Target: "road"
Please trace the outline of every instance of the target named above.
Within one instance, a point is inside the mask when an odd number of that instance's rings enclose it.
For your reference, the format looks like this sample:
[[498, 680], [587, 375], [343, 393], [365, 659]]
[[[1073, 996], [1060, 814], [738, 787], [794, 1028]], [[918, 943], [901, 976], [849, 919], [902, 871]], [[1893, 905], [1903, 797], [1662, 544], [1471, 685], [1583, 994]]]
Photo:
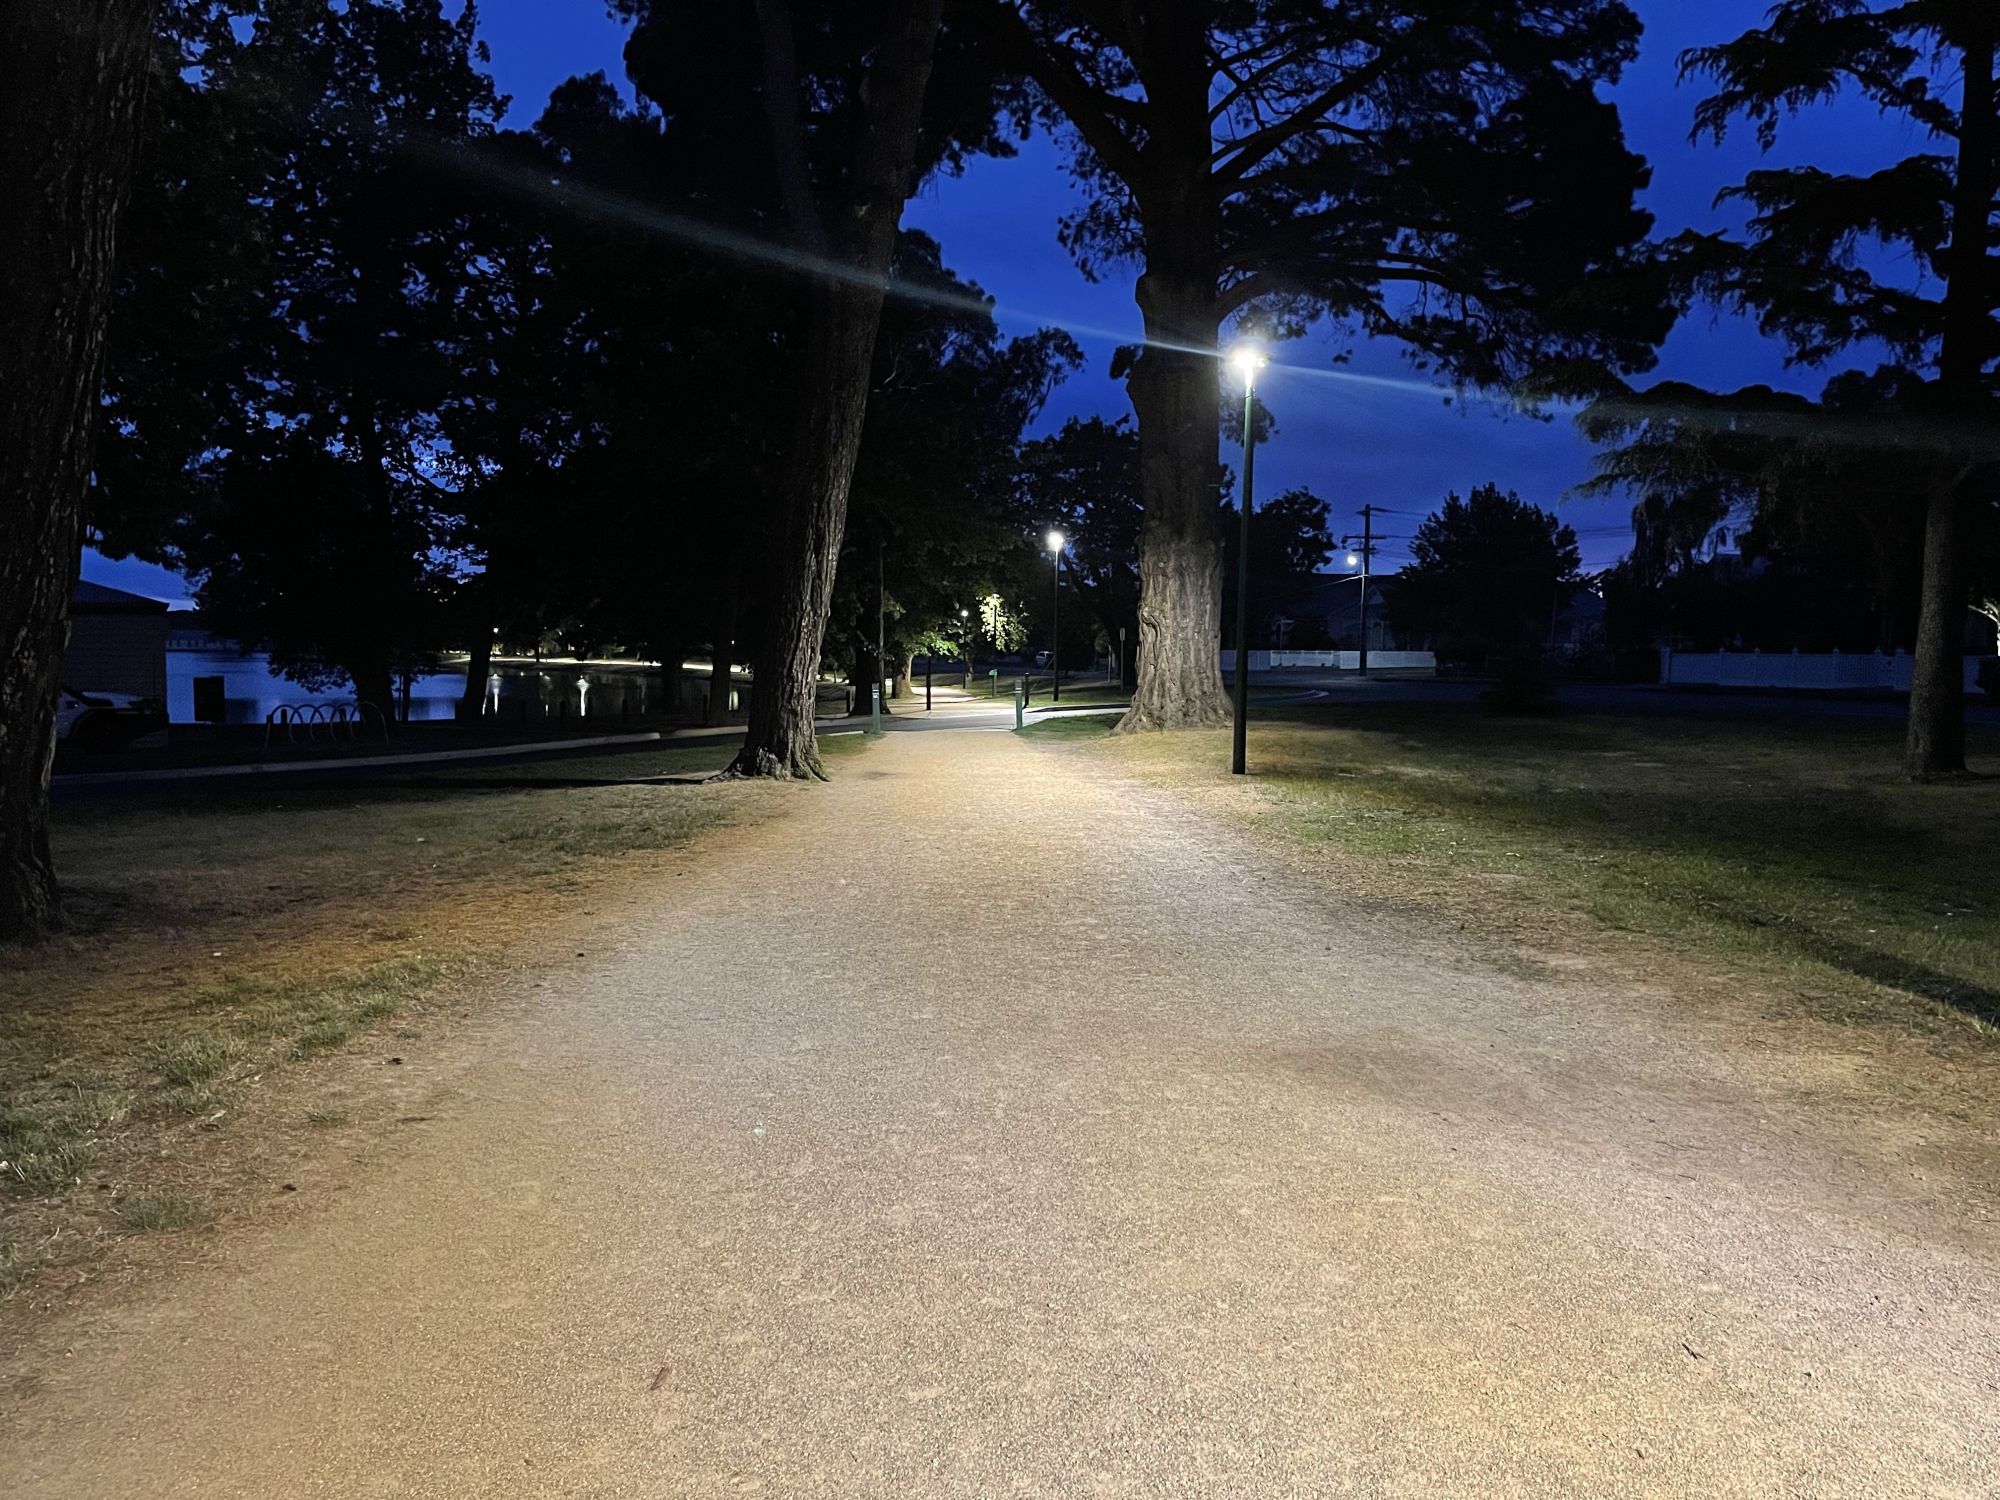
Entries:
[[413, 1122], [365, 1168], [328, 1159], [256, 1224], [188, 1242], [191, 1262], [0, 1354], [0, 1490], [16, 1500], [129, 1496], [1144, 1497], [1992, 1496], [2000, 1419], [2000, 1268], [1992, 1197], [1956, 1173], [1936, 1120], [1844, 1091], [1853, 1061], [1650, 986], [1509, 978], [1463, 937], [1351, 902], [1193, 802], [1123, 780], [1090, 754], [995, 733], [893, 733], [785, 817], [725, 835], [599, 911], [558, 950], [521, 953], [523, 978], [462, 1037], [397, 1072]]

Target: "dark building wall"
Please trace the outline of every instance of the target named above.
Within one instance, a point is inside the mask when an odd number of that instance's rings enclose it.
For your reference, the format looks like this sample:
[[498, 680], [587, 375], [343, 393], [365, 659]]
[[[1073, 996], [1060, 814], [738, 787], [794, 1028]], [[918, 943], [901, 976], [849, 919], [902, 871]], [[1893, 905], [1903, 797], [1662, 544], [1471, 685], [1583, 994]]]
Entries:
[[166, 697], [166, 643], [169, 617], [163, 609], [159, 614], [78, 612], [72, 619], [70, 645], [63, 664], [61, 682], [75, 691], [121, 693], [162, 699]]

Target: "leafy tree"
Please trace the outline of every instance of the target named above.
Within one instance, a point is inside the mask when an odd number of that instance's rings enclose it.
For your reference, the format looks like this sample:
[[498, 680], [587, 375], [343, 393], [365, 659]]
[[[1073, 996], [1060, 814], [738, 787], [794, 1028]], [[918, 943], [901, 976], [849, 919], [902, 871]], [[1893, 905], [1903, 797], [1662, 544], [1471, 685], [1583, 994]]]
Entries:
[[[1833, 379], [1818, 402], [1759, 386], [1721, 395], [1670, 382], [1639, 395], [1593, 403], [1579, 419], [1585, 433], [1605, 446], [1587, 492], [1633, 494], [1637, 546], [1620, 579], [1629, 603], [1658, 594], [1660, 629], [1677, 638], [1723, 644], [1738, 636], [1776, 646], [1783, 628], [1742, 630], [1729, 605], [1698, 584], [1679, 585], [1712, 540], [1732, 541], [1743, 554], [1772, 564], [1772, 581], [1758, 585], [1763, 594], [1804, 569], [1823, 574], [1824, 587], [1814, 592], [1803, 577], [1796, 581], [1805, 594], [1843, 600], [1867, 647], [1910, 644], [1917, 622], [1926, 497], [1937, 451], [1903, 414], [1914, 376], [1892, 367], [1869, 374], [1851, 372]], [[1973, 573], [1985, 588], [2000, 582], [1992, 547], [2000, 528], [1988, 526]], [[1827, 621], [1805, 635], [1847, 649], [1858, 640], [1854, 624], [1842, 631]], [[1817, 610], [1802, 597], [1793, 607], [1792, 622], [1806, 622]], [[1720, 611], [1714, 621], [1700, 618], [1708, 604]], [[1624, 623], [1640, 619], [1641, 611], [1626, 609]], [[1784, 646], [1806, 646], [1807, 638], [1789, 638]]]
[[[140, 537], [191, 573], [201, 606], [229, 633], [267, 647], [274, 663], [308, 684], [348, 679], [361, 700], [389, 709], [394, 675], [417, 669], [446, 630], [444, 614], [462, 571], [460, 483], [439, 413], [463, 378], [468, 296], [486, 284], [468, 196], [453, 191], [452, 160], [490, 132], [498, 111], [471, 3], [447, 16], [442, 0], [262, 0], [245, 34], [211, 33], [198, 60], [205, 110], [181, 112], [211, 127], [183, 163], [198, 174], [223, 170], [240, 191], [235, 220], [166, 208], [139, 221], [161, 235], [138, 243], [107, 386], [118, 450], [104, 472], [102, 518], [112, 546], [170, 502], [171, 525]], [[172, 352], [176, 321], [158, 299], [198, 309], [192, 357]], [[181, 184], [168, 175], [148, 181], [148, 199], [175, 199]], [[231, 253], [204, 272], [200, 255], [220, 240]]]
[[38, 938], [61, 923], [58, 889], [48, 838], [48, 779], [55, 746], [55, 706], [97, 428], [103, 341], [122, 211], [131, 185], [147, 82], [153, 5], [150, 0], [18, 0], [0, 11], [0, 240], [0, 502], [0, 719], [0, 940]]
[[989, 593], [978, 601], [979, 636], [995, 653], [1006, 654], [1019, 650], [1025, 641], [1025, 625], [1019, 606], [1010, 606], [1001, 594]]
[[[1263, 632], [1273, 612], [1284, 602], [1306, 591], [1329, 559], [1334, 545], [1328, 530], [1329, 506], [1306, 488], [1295, 488], [1253, 506], [1251, 521], [1250, 592], [1253, 632]], [[1237, 573], [1238, 508], [1234, 502], [1224, 504], [1224, 545], [1223, 620], [1234, 622]], [[1261, 636], [1253, 633], [1250, 645], [1255, 649]]]
[[[1720, 139], [1733, 121], [1746, 118], [1768, 148], [1786, 117], [1811, 104], [1857, 96], [1907, 120], [1914, 135], [1936, 145], [1862, 178], [1812, 166], [1755, 171], [1729, 193], [1754, 211], [1744, 244], [1700, 243], [1703, 285], [1721, 300], [1757, 311], [1764, 330], [1787, 341], [1796, 360], [1816, 364], [1861, 344], [1887, 343], [1908, 375], [1897, 407], [1941, 437], [1924, 465], [1922, 589], [1904, 766], [1914, 778], [1954, 774], [1964, 770], [1961, 635], [1972, 552], [1993, 508], [1995, 467], [1986, 436], [1994, 417], [1999, 266], [1993, 224], [2000, 175], [1999, 12], [1985, 0], [1779, 0], [1761, 25], [1724, 44], [1684, 54], [1683, 70], [1714, 79], [1718, 90], [1696, 110], [1696, 132]], [[1893, 273], [1863, 255], [1875, 243], [1896, 249]]]
[[1281, 333], [1323, 314], [1365, 333], [1400, 338], [1422, 363], [1471, 382], [1502, 382], [1563, 365], [1645, 367], [1669, 320], [1650, 284], [1607, 292], [1606, 279], [1633, 271], [1651, 218], [1632, 204], [1649, 173], [1625, 147], [1615, 110], [1594, 93], [1634, 55], [1639, 24], [1622, 0], [1451, 0], [1443, 4], [1388, 0], [1169, 0], [1140, 7], [1103, 0], [984, 0], [974, 6], [1003, 62], [1033, 79], [1043, 111], [1068, 129], [1077, 175], [1095, 191], [1061, 231], [1086, 273], [1119, 261], [1140, 265], [1137, 294], [1147, 345], [1120, 364], [1138, 418], [1144, 503], [1139, 686], [1123, 729], [1218, 722], [1228, 714], [1218, 661], [1222, 551], [1216, 534], [1217, 344], [1221, 325], [1240, 314]]
[[[1081, 361], [1070, 337], [1054, 330], [1002, 341], [982, 291], [950, 274], [933, 239], [905, 230], [893, 265], [896, 282], [906, 293], [885, 305], [875, 361], [874, 387], [853, 481], [847, 547], [830, 616], [826, 654], [848, 668], [858, 710], [867, 706], [867, 683], [892, 674], [904, 693], [912, 655], [955, 626], [959, 610], [996, 585], [1020, 539], [1007, 510], [1020, 436], [1058, 380]], [[886, 662], [876, 662], [878, 551], [883, 577]]]
[[1120, 674], [1130, 669], [1129, 644], [1137, 639], [1139, 591], [1139, 536], [1142, 523], [1139, 440], [1129, 420], [1069, 419], [1059, 431], [1023, 445], [1019, 458], [1016, 507], [1023, 525], [1032, 535], [1054, 524], [1068, 537], [1068, 567], [1076, 588], [1074, 599], [1087, 612], [1095, 634], [1114, 646], [1125, 633], [1129, 653]]
[[616, 640], [673, 664], [706, 639], [712, 664], [707, 713], [713, 723], [725, 715], [737, 639], [761, 613], [746, 606], [760, 580], [743, 562], [770, 550], [768, 497], [780, 480], [766, 429], [769, 393], [791, 383], [799, 353], [795, 309], [778, 287], [695, 247], [651, 232], [654, 216], [690, 213], [706, 199], [703, 122], [626, 104], [600, 74], [560, 85], [532, 131], [496, 139], [489, 168], [495, 224], [481, 236], [492, 248], [480, 269], [498, 288], [473, 302], [481, 311], [464, 387], [447, 408], [447, 431], [466, 472], [467, 543], [483, 570], [472, 593], [490, 625], [533, 637], [568, 620], [598, 640]]
[[1488, 482], [1462, 499], [1455, 493], [1417, 526], [1410, 545], [1411, 563], [1401, 571], [1386, 606], [1397, 630], [1430, 638], [1441, 658], [1481, 662], [1498, 661], [1508, 668], [1510, 684], [1526, 662], [1539, 659], [1538, 643], [1554, 616], [1582, 585], [1579, 551], [1573, 530], [1549, 514]]
[[869, 393], [879, 321], [904, 201], [926, 174], [956, 165], [968, 151], [999, 148], [990, 75], [958, 37], [942, 34], [941, 0], [898, 0], [894, 5], [830, 5], [808, 0], [761, 0], [753, 7], [616, 0], [636, 24], [625, 56], [635, 84], [674, 122], [684, 120], [714, 145], [710, 175], [723, 205], [747, 205], [789, 245], [804, 291], [803, 348], [792, 390], [792, 426], [784, 445], [784, 510], [745, 745], [732, 766], [732, 775], [825, 778], [812, 731], [819, 672]]

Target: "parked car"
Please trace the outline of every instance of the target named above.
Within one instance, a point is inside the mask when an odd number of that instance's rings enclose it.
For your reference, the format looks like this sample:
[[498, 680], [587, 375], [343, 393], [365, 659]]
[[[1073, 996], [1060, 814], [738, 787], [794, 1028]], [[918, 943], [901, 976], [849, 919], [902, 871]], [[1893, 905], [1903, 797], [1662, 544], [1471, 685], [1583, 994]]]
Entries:
[[1045, 649], [1036, 652], [1032, 659], [1033, 666], [1038, 669], [1043, 669], [1048, 666], [1052, 658], [1052, 653]]
[[158, 699], [108, 692], [82, 692], [64, 686], [59, 691], [56, 719], [58, 742], [86, 749], [119, 748], [144, 735], [166, 727], [165, 705]]

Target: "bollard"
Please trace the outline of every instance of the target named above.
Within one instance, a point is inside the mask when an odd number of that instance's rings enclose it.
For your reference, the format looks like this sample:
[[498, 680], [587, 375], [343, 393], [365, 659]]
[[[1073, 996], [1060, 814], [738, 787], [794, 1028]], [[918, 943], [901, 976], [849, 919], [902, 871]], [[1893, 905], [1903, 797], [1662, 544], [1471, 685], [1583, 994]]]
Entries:
[[881, 702], [882, 690], [879, 681], [871, 685], [871, 717], [870, 734], [877, 735], [882, 734], [881, 719]]
[[1015, 727], [1017, 731], [1023, 727], [1024, 721], [1024, 711], [1026, 700], [1026, 682], [1024, 678], [1017, 685], [1014, 704], [1016, 721]]

